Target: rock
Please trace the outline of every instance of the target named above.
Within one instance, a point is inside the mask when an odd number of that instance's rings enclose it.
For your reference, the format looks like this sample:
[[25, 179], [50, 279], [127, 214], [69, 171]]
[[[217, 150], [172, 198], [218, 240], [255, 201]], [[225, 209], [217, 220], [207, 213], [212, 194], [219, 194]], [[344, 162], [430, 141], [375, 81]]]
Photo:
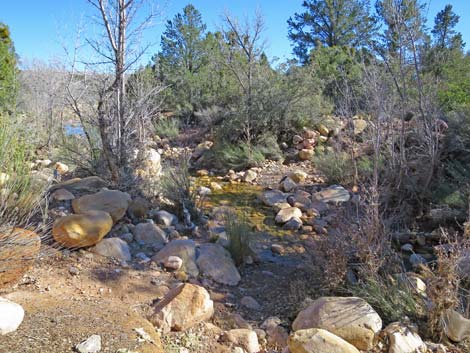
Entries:
[[107, 186], [106, 182], [100, 178], [96, 176], [91, 176], [82, 179], [78, 178], [71, 179], [61, 183], [52, 186], [50, 190], [53, 191], [63, 188], [73, 193], [77, 192], [77, 193], [81, 192], [92, 193], [99, 191], [102, 188]]
[[136, 221], [145, 219], [150, 209], [150, 205], [148, 201], [144, 198], [140, 197], [136, 197], [135, 199], [131, 200], [128, 207], [127, 212], [129, 216], [131, 219]]
[[335, 185], [314, 194], [313, 195], [314, 200], [320, 201], [328, 203], [339, 203], [346, 202], [350, 200], [350, 195], [348, 191], [341, 186]]
[[242, 306], [247, 307], [245, 308], [251, 309], [257, 311], [261, 309], [261, 305], [252, 297], [248, 296], [246, 296], [242, 298], [240, 302]]
[[180, 270], [183, 264], [183, 261], [180, 257], [176, 256], [170, 256], [166, 258], [166, 259], [163, 263], [164, 267], [169, 270], [176, 271]]
[[153, 314], [149, 317], [149, 321], [157, 328], [167, 332], [171, 330], [178, 331], [183, 331], [199, 323], [210, 319], [214, 312], [213, 303], [208, 292], [203, 287], [187, 283], [170, 290], [162, 300], [153, 306]]
[[211, 182], [210, 185], [211, 190], [215, 191], [219, 191], [223, 190], [222, 186], [216, 182]]
[[194, 277], [197, 277], [199, 273], [199, 270], [196, 264], [196, 245], [193, 240], [185, 239], [178, 239], [172, 241], [168, 244], [154, 256], [152, 258], [153, 261], [157, 263], [165, 263], [168, 259], [168, 258], [173, 256], [179, 257], [182, 261], [182, 265], [181, 270], [182, 270]]
[[205, 169], [201, 169], [196, 171], [196, 175], [199, 177], [204, 177], [209, 176], [209, 171]]
[[24, 318], [24, 310], [22, 306], [7, 299], [0, 297], [0, 335], [5, 335], [12, 332], [16, 331], [22, 322]]
[[148, 175], [153, 177], [158, 176], [160, 175], [162, 170], [161, 163], [161, 155], [155, 149], [149, 148], [148, 149], [141, 152], [142, 153], [143, 163], [141, 167]]
[[107, 257], [112, 258], [123, 261], [130, 261], [132, 257], [130, 251], [128, 244], [123, 240], [119, 238], [115, 237], [113, 238], [107, 238], [100, 241], [97, 245], [90, 249], [91, 252]]
[[292, 207], [289, 203], [285, 202], [281, 202], [283, 203], [278, 203], [272, 206], [274, 211], [277, 213], [278, 212], [283, 209]]
[[302, 217], [302, 213], [300, 209], [296, 207], [288, 207], [290, 208], [285, 208], [280, 210], [277, 214], [275, 218], [275, 222], [279, 224], [283, 224], [295, 217], [297, 218], [301, 218]]
[[329, 130], [325, 125], [321, 124], [317, 127], [317, 131], [322, 135], [320, 136], [328, 137], [329, 133]]
[[278, 190], [267, 190], [260, 194], [259, 199], [266, 205], [271, 207], [277, 204], [284, 203], [288, 202], [287, 201], [288, 194], [284, 194], [284, 193]]
[[310, 329], [300, 330], [293, 333], [288, 340], [288, 346], [291, 353], [360, 353], [359, 350], [349, 343], [341, 338], [323, 329], [314, 328]]
[[80, 214], [90, 211], [103, 211], [108, 213], [112, 218], [115, 223], [124, 216], [128, 208], [131, 199], [129, 195], [120, 191], [114, 190], [104, 190], [97, 193], [89, 195], [86, 195], [72, 201], [72, 207], [75, 213]]
[[98, 335], [92, 335], [86, 340], [79, 344], [75, 347], [78, 352], [83, 353], [96, 353], [100, 351], [101, 351], [101, 337]]
[[302, 227], [303, 223], [301, 219], [297, 217], [293, 217], [284, 224], [283, 227], [284, 230], [289, 230], [294, 231], [298, 230]]
[[209, 141], [205, 141], [197, 145], [197, 146], [193, 152], [191, 158], [193, 158], [195, 160], [199, 159], [203, 154], [211, 149], [213, 145], [213, 142]]
[[231, 286], [237, 285], [241, 279], [240, 275], [228, 251], [218, 244], [202, 244], [200, 248], [200, 253], [196, 262], [200, 270], [204, 275], [208, 276], [218, 283]]
[[291, 178], [287, 177], [281, 181], [281, 189], [286, 192], [289, 192], [293, 190], [297, 187], [297, 185]]
[[32, 267], [40, 251], [41, 245], [41, 239], [37, 234], [28, 230], [19, 228], [14, 228], [10, 230], [6, 230], [0, 234], [0, 289], [13, 284], [20, 280], [25, 273]]
[[272, 244], [271, 247], [271, 251], [276, 254], [283, 255], [285, 251], [284, 247], [282, 245], [278, 244]]
[[212, 192], [212, 190], [210, 188], [202, 186], [201, 186], [197, 188], [197, 194], [201, 196], [206, 196], [211, 194]]
[[56, 162], [54, 165], [54, 169], [59, 173], [57, 174], [64, 175], [69, 171], [69, 167], [65, 164], [60, 162]]
[[444, 331], [447, 337], [451, 340], [458, 343], [469, 337], [470, 337], [470, 320], [464, 317], [456, 311], [449, 308], [443, 315], [444, 323]]
[[228, 341], [236, 345], [241, 347], [248, 353], [256, 353], [260, 351], [260, 348], [257, 335], [255, 331], [248, 329], [234, 329], [233, 330], [229, 330], [226, 334]]
[[313, 328], [317, 328], [327, 330], [347, 341], [359, 349], [364, 350], [368, 350], [373, 347], [375, 335], [382, 329], [382, 321], [380, 317], [368, 303], [361, 298], [351, 297], [321, 297], [304, 310], [299, 313], [292, 326], [294, 331]]
[[418, 266], [422, 264], [425, 265], [427, 262], [425, 258], [422, 255], [414, 253], [410, 255], [409, 261], [413, 268], [417, 268]]
[[293, 144], [296, 145], [300, 144], [303, 140], [303, 137], [302, 137], [298, 135], [294, 135], [292, 141]]
[[279, 318], [275, 317], [270, 317], [263, 322], [261, 326], [266, 332], [268, 344], [272, 345], [276, 347], [286, 347], [288, 343], [288, 339], [289, 335], [286, 329], [280, 326], [281, 322]]
[[303, 129], [302, 136], [305, 139], [313, 139], [317, 136], [317, 132], [304, 127]]
[[65, 189], [58, 189], [51, 194], [51, 198], [56, 201], [69, 201], [75, 199], [75, 197], [72, 193]]
[[424, 353], [427, 351], [426, 346], [419, 335], [411, 330], [411, 329], [400, 323], [396, 322], [397, 323], [392, 323], [387, 326], [384, 331], [388, 337], [389, 343], [389, 349], [388, 353]]
[[298, 152], [298, 156], [300, 160], [310, 160], [313, 158], [314, 154], [314, 150], [312, 149], [302, 149]]
[[360, 134], [367, 128], [368, 124], [366, 120], [362, 119], [358, 118], [360, 119], [354, 119], [353, 122], [353, 129], [354, 135], [358, 135]]
[[56, 242], [65, 247], [70, 248], [78, 248], [91, 246], [96, 244], [102, 240], [106, 234], [108, 234], [113, 225], [113, 221], [111, 217], [108, 213], [101, 211], [89, 211], [82, 214], [76, 214], [70, 215], [57, 219], [54, 223], [52, 230], [52, 234]]
[[295, 170], [289, 174], [289, 178], [295, 182], [296, 183], [301, 183], [305, 182], [305, 181], [308, 176], [309, 175], [305, 172], [301, 170]]
[[401, 251], [406, 252], [412, 253], [414, 249], [413, 250], [413, 245], [409, 243], [407, 243], [401, 246]]
[[138, 223], [132, 231], [134, 235], [134, 239], [141, 245], [153, 245], [157, 244], [164, 245], [167, 241], [167, 237], [165, 232], [153, 223]]
[[248, 169], [250, 170], [247, 170], [244, 176], [244, 181], [248, 183], [252, 183], [257, 179], [258, 175], [256, 171], [252, 169]]
[[46, 168], [50, 166], [52, 163], [52, 161], [48, 159], [44, 159], [46, 160], [36, 160], [35, 163], [37, 166], [43, 167], [41, 168]]
[[168, 226], [176, 225], [178, 222], [178, 217], [175, 215], [164, 210], [160, 210], [152, 214], [152, 216], [155, 217], [156, 222], [161, 225]]

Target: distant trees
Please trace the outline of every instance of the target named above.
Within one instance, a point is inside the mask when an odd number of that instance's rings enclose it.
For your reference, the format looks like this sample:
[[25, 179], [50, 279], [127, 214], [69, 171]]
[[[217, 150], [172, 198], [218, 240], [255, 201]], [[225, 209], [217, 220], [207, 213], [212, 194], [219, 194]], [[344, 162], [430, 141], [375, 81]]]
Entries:
[[435, 46], [441, 49], [447, 48], [450, 49], [454, 48], [457, 49], [462, 49], [464, 44], [462, 39], [462, 35], [455, 30], [455, 28], [459, 21], [460, 17], [454, 13], [452, 9], [452, 5], [446, 5], [444, 9], [439, 12], [435, 17], [434, 26], [431, 32], [433, 34]]
[[297, 13], [288, 20], [289, 30], [289, 37], [294, 46], [294, 54], [299, 58], [302, 63], [306, 63], [309, 58], [309, 50], [323, 46], [331, 47], [340, 46], [345, 46], [355, 48], [360, 48], [368, 46], [370, 38], [374, 35], [375, 27], [374, 19], [370, 14], [370, 5], [368, 0], [304, 0], [302, 5], [305, 9], [305, 12]]
[[11, 38], [9, 29], [7, 25], [0, 23], [0, 112], [5, 111], [10, 111], [14, 109], [16, 104], [16, 97], [18, 89], [17, 80], [17, 59], [13, 42]]

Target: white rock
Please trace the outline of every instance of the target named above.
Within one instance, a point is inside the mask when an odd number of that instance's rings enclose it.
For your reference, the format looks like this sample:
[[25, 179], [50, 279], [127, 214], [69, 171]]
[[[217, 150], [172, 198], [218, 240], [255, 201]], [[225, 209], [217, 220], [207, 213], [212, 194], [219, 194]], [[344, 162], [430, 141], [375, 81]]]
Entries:
[[419, 335], [411, 330], [411, 329], [399, 323], [392, 323], [386, 327], [384, 331], [387, 335], [389, 339], [390, 344], [388, 353], [413, 353], [426, 352], [426, 346]]
[[95, 353], [100, 351], [101, 349], [101, 337], [98, 335], [92, 335], [86, 340], [76, 346], [77, 351], [81, 353]]
[[7, 299], [0, 297], [0, 335], [4, 335], [16, 331], [22, 322], [24, 318], [24, 310], [22, 306]]
[[173, 270], [177, 271], [178, 270], [182, 267], [183, 263], [183, 261], [180, 257], [176, 256], [169, 256], [163, 263], [163, 264], [166, 269]]
[[157, 223], [163, 225], [167, 226], [171, 226], [177, 224], [178, 222], [178, 217], [175, 215], [171, 213], [164, 210], [162, 210], [155, 212], [152, 216], [156, 218]]
[[251, 353], [256, 353], [260, 351], [260, 348], [257, 335], [255, 331], [248, 329], [234, 329], [227, 332], [227, 339], [231, 342], [243, 348], [246, 352]]
[[297, 218], [301, 218], [302, 217], [302, 213], [300, 209], [296, 207], [288, 207], [290, 208], [285, 208], [280, 210], [277, 214], [275, 220], [275, 222], [279, 224], [283, 224], [287, 222], [291, 219], [295, 217]]

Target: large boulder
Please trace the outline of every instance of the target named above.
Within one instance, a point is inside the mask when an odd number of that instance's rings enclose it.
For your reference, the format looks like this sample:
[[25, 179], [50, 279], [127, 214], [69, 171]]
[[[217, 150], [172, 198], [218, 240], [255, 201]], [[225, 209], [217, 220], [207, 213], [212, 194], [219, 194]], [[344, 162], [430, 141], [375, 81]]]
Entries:
[[24, 310], [22, 306], [7, 299], [0, 297], [0, 335], [5, 335], [12, 332], [16, 331], [22, 322], [24, 317]]
[[164, 298], [153, 307], [153, 311], [148, 320], [157, 328], [167, 332], [171, 330], [178, 331], [183, 331], [190, 328], [199, 323], [210, 319], [214, 312], [213, 303], [208, 292], [203, 287], [187, 283], [174, 288], [168, 292]]
[[199, 272], [198, 268], [196, 264], [196, 245], [193, 240], [185, 239], [178, 239], [172, 241], [168, 244], [154, 256], [152, 258], [153, 261], [159, 263], [164, 263], [172, 256], [176, 256], [183, 260], [183, 264], [180, 270], [182, 270], [194, 277], [198, 276]]
[[255, 331], [244, 328], [239, 329], [234, 329], [227, 331], [226, 335], [229, 342], [230, 342], [237, 346], [241, 347], [248, 353], [256, 353], [260, 351], [260, 348], [257, 335]]
[[400, 323], [396, 322], [388, 325], [384, 330], [385, 333], [388, 337], [389, 345], [389, 349], [388, 353], [422, 353], [427, 352], [426, 345], [418, 334], [406, 326]]
[[91, 251], [102, 256], [112, 258], [123, 261], [131, 261], [131, 253], [128, 244], [123, 240], [114, 236], [113, 238], [108, 238], [104, 239], [91, 249]]
[[314, 154], [315, 153], [313, 149], [301, 149], [298, 153], [298, 155], [299, 159], [304, 161], [305, 160], [310, 160], [313, 158]]
[[326, 330], [342, 338], [361, 350], [370, 350], [374, 345], [375, 335], [379, 333], [382, 327], [382, 321], [380, 317], [368, 303], [361, 298], [353, 297], [321, 297], [314, 302], [310, 306], [299, 313], [292, 326], [294, 331], [313, 328], [317, 328]]
[[279, 224], [283, 224], [294, 218], [300, 219], [302, 216], [302, 212], [299, 208], [295, 207], [287, 207], [289, 208], [284, 208], [280, 210], [277, 214], [275, 218], [275, 222]]
[[90, 211], [103, 211], [108, 213], [112, 218], [115, 223], [125, 215], [131, 200], [129, 194], [114, 190], [104, 190], [97, 193], [89, 195], [86, 195], [72, 201], [72, 206], [75, 213], [80, 214]]
[[231, 257], [230, 253], [219, 244], [203, 244], [200, 248], [200, 253], [196, 263], [203, 274], [210, 277], [215, 281], [221, 284], [233, 286], [237, 285], [241, 279], [240, 275]]
[[289, 195], [282, 192], [278, 190], [266, 190], [259, 195], [259, 199], [266, 205], [272, 207], [276, 205], [277, 204], [285, 203], [287, 202], [287, 198]]
[[75, 192], [80, 193], [80, 192], [87, 193], [91, 193], [96, 192], [103, 188], [107, 186], [107, 183], [102, 179], [96, 176], [92, 176], [81, 179], [77, 178], [71, 179], [61, 183], [52, 186], [50, 190], [53, 191], [63, 188], [73, 193]]
[[132, 230], [135, 240], [141, 245], [146, 245], [150, 246], [157, 245], [164, 245], [167, 241], [167, 236], [165, 232], [160, 228], [150, 221], [149, 223], [140, 223]]
[[55, 200], [56, 201], [69, 201], [75, 199], [75, 197], [71, 192], [66, 189], [56, 189], [51, 195], [51, 199]]
[[0, 234], [0, 288], [1, 288], [14, 283], [21, 279], [25, 272], [30, 269], [39, 253], [41, 245], [41, 239], [36, 233], [20, 228], [13, 228]]
[[325, 330], [316, 328], [301, 330], [292, 333], [288, 340], [288, 346], [290, 353], [360, 353], [359, 350], [349, 343], [341, 338]]
[[109, 233], [113, 225], [113, 219], [108, 213], [101, 211], [89, 211], [82, 214], [76, 214], [65, 216], [56, 220], [54, 223], [52, 230], [52, 234], [55, 240], [61, 245], [68, 248], [80, 248], [95, 245], [103, 239], [105, 235]]
[[445, 312], [443, 319], [445, 324], [444, 327], [444, 331], [447, 337], [451, 340], [455, 342], [460, 342], [469, 337], [470, 337], [470, 320], [464, 317], [459, 313], [454, 310], [450, 309]]
[[346, 202], [350, 200], [350, 195], [348, 191], [343, 187], [338, 185], [335, 185], [314, 194], [313, 195], [313, 199], [319, 201], [330, 203], [341, 203]]

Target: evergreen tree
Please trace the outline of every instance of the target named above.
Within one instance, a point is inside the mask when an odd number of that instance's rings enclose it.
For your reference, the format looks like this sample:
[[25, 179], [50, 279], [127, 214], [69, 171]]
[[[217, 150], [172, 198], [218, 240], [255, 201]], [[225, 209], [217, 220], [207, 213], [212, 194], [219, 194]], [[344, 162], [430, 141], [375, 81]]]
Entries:
[[0, 22], [0, 112], [11, 110], [16, 106], [17, 86], [17, 60], [12, 40], [11, 40], [9, 28], [4, 24]]
[[294, 52], [304, 64], [308, 61], [309, 53], [310, 49], [322, 46], [332, 47], [339, 46], [345, 46], [355, 48], [367, 47], [370, 39], [374, 33], [376, 28], [374, 20], [370, 14], [370, 5], [368, 0], [304, 0], [303, 5], [305, 12], [297, 13], [288, 20], [289, 30], [289, 37], [294, 45]]
[[448, 48], [449, 49], [462, 49], [464, 45], [461, 33], [456, 32], [455, 28], [459, 21], [460, 17], [454, 13], [452, 9], [452, 5], [446, 5], [444, 9], [437, 14], [435, 18], [435, 24], [432, 33], [434, 37], [435, 46], [440, 49]]

